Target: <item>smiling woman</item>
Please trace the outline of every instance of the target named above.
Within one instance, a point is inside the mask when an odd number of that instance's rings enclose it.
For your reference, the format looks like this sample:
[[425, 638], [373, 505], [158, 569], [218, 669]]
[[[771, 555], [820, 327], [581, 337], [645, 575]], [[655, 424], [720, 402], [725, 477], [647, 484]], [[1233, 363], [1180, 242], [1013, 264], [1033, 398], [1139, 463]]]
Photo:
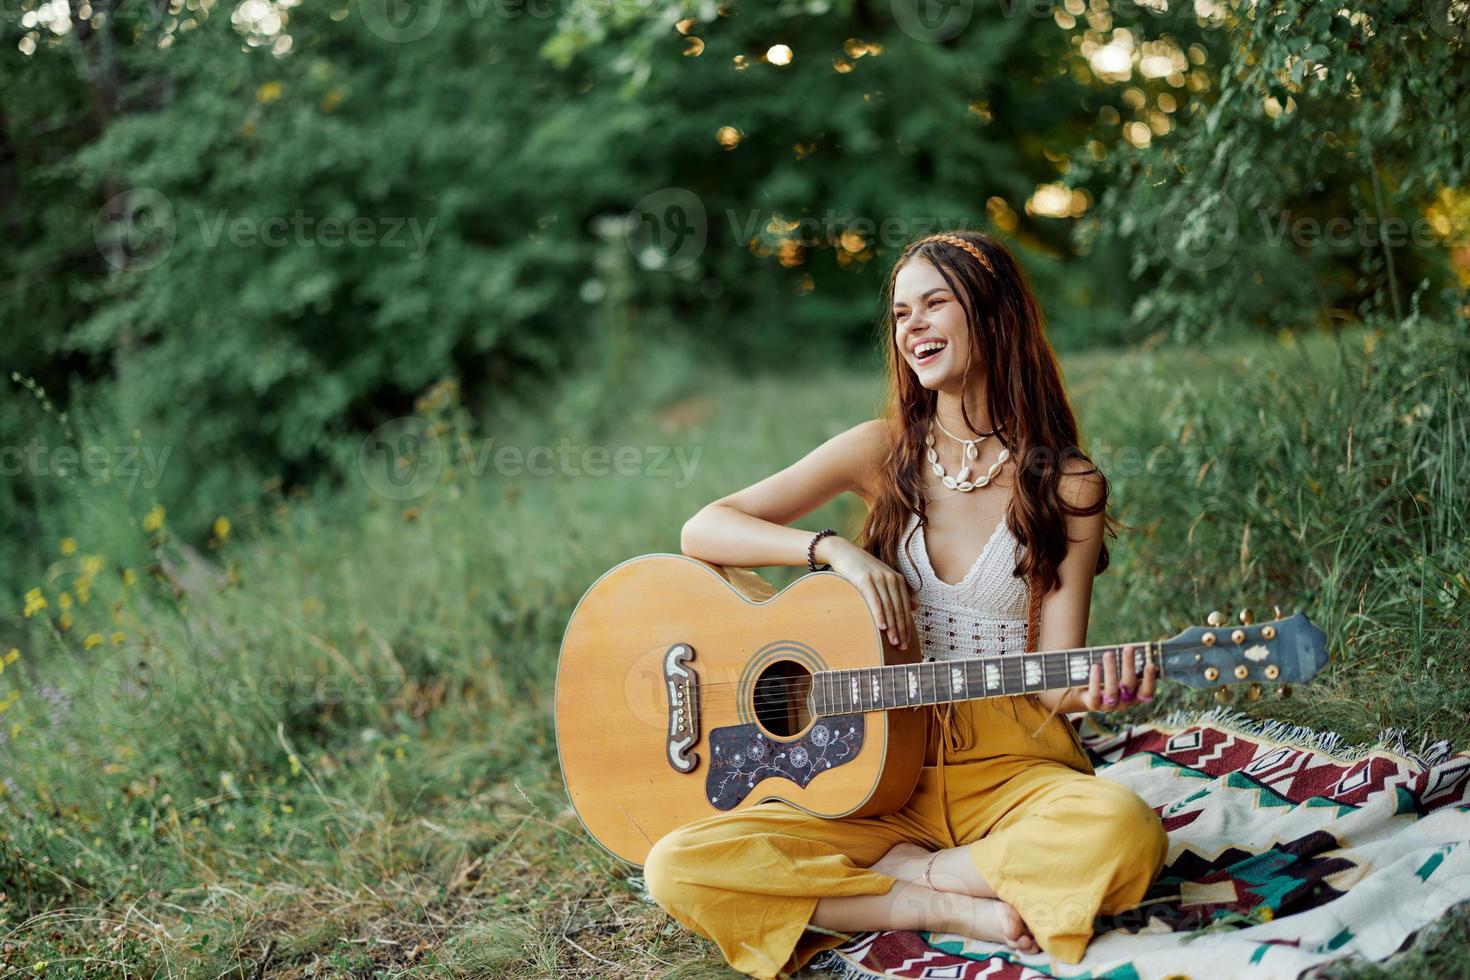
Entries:
[[[1084, 646], [1093, 576], [1106, 568], [1107, 482], [1080, 450], [1078, 429], [1035, 298], [1016, 259], [996, 241], [976, 232], [932, 234], [908, 246], [890, 273], [883, 333], [891, 388], [886, 417], [856, 424], [784, 470], [705, 507], [684, 525], [681, 545], [685, 553], [723, 566], [824, 564], [857, 586], [896, 652], [916, 646], [927, 661]], [[851, 930], [918, 929], [957, 933], [1077, 963], [1098, 913], [1123, 911], [1140, 901], [1164, 859], [1166, 838], [1156, 814], [1126, 788], [1095, 776], [1064, 711], [1104, 710], [1152, 699], [1156, 669], [1140, 671], [1127, 647], [1117, 664], [1109, 653], [1086, 677], [1086, 689], [968, 701], [927, 710], [924, 775], [903, 808], [878, 817], [821, 819], [779, 799], [698, 819], [656, 840], [644, 866], [650, 893], [680, 923], [714, 940], [734, 967], [758, 977], [786, 976]], [[847, 490], [861, 496], [869, 510], [858, 541], [788, 525]]]

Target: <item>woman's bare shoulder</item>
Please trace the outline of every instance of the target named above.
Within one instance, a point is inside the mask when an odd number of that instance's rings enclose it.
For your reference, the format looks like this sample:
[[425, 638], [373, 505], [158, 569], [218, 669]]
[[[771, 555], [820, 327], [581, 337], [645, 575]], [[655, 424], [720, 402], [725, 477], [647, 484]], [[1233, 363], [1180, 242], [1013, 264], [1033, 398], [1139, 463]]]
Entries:
[[871, 499], [877, 492], [881, 472], [888, 459], [894, 436], [892, 423], [887, 419], [875, 418], [856, 424], [832, 439], [834, 446], [839, 446], [846, 451], [850, 462], [852, 481], [858, 488], [858, 493], [866, 499]]
[[1099, 506], [1105, 501], [1107, 493], [1107, 482], [1100, 469], [1090, 460], [1073, 456], [1064, 460], [1058, 485], [1062, 498], [1069, 507], [1078, 509], [1091, 510]]

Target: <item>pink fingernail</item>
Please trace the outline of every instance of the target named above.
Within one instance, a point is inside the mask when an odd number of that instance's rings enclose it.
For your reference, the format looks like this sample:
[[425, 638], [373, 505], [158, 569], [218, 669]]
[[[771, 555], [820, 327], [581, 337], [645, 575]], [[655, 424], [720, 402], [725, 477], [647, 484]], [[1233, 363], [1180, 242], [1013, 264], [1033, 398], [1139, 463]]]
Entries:
[[1113, 707], [1117, 705], [1119, 701], [1115, 698], [1109, 697], [1104, 697], [1103, 702], [1106, 707]]

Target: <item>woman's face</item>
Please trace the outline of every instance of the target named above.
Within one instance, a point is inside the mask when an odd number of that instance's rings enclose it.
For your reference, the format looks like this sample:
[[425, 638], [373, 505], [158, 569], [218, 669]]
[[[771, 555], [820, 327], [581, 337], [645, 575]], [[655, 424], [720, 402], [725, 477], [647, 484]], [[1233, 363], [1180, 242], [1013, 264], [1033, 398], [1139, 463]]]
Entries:
[[893, 305], [894, 337], [899, 355], [915, 373], [920, 384], [931, 390], [959, 391], [970, 354], [970, 338], [965, 313], [956, 296], [936, 267], [926, 259], [919, 258], [910, 261], [900, 268], [895, 280]]

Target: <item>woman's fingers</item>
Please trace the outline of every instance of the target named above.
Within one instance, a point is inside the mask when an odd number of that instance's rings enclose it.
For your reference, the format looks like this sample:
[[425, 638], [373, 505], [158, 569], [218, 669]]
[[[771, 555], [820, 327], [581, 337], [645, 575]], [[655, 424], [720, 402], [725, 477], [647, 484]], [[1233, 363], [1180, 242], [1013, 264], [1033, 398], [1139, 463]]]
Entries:
[[890, 578], [886, 578], [882, 581], [886, 607], [889, 611], [889, 638], [891, 643], [896, 646], [906, 645], [906, 634], [904, 624], [904, 609], [896, 582]]
[[1120, 655], [1121, 661], [1119, 691], [1118, 696], [1121, 703], [1130, 704], [1135, 701], [1138, 688], [1137, 670], [1135, 664], [1134, 646], [1128, 645], [1121, 648]]
[[897, 581], [896, 590], [897, 599], [896, 606], [900, 611], [902, 630], [901, 648], [907, 649], [907, 640], [915, 634], [914, 625], [912, 600], [909, 593], [907, 582], [901, 579]]
[[1102, 669], [1100, 664], [1093, 664], [1090, 669], [1087, 692], [1083, 696], [1083, 701], [1089, 711], [1097, 711], [1102, 709]]
[[1109, 708], [1116, 707], [1119, 702], [1118, 673], [1116, 659], [1112, 650], [1104, 652], [1102, 659], [1102, 677], [1103, 683], [1102, 702], [1104, 707]]
[[888, 627], [888, 618], [885, 608], [885, 602], [879, 590], [871, 580], [861, 582], [860, 591], [870, 607], [880, 630], [886, 631]]
[[1154, 693], [1157, 681], [1158, 671], [1157, 666], [1151, 662], [1145, 666], [1143, 677], [1138, 692], [1138, 700], [1142, 702], [1151, 702], [1154, 698]]

